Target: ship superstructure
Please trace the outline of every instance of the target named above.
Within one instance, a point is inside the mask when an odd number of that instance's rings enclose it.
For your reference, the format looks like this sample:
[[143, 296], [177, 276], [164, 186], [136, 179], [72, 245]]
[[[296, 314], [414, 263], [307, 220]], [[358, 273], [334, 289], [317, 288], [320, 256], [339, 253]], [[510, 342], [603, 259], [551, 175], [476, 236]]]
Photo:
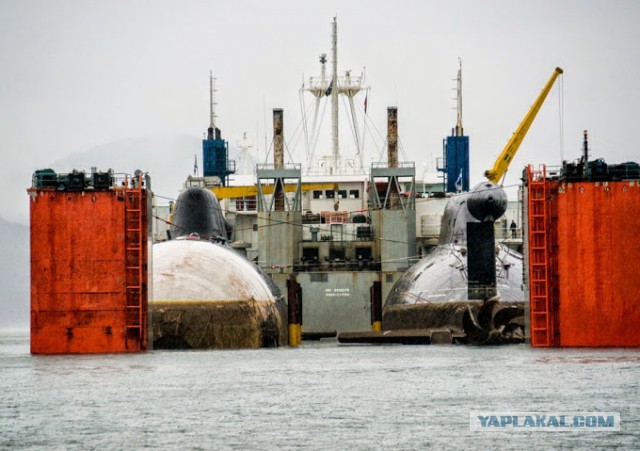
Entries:
[[[390, 158], [389, 163], [373, 165], [367, 185], [371, 191], [366, 209], [344, 211], [338, 208], [340, 198], [322, 199], [327, 192], [340, 193], [341, 189], [318, 190], [318, 201], [333, 202], [335, 207], [331, 210], [318, 213], [303, 212], [301, 198], [301, 167], [297, 165], [284, 165], [282, 148], [284, 123], [282, 110], [274, 110], [274, 165], [257, 165], [258, 189], [258, 218], [257, 229], [259, 246], [258, 265], [271, 276], [283, 292], [293, 283], [301, 290], [303, 330], [346, 332], [370, 327], [371, 317], [370, 289], [377, 283], [385, 296], [391, 286], [412, 263], [415, 253], [415, 171], [413, 163], [398, 162], [395, 158]], [[390, 149], [397, 141], [397, 109], [389, 108]], [[294, 190], [286, 192], [287, 184], [297, 186]], [[271, 187], [270, 194], [265, 194], [267, 187]], [[410, 186], [405, 196], [404, 186]], [[359, 195], [351, 201], [360, 201]]]

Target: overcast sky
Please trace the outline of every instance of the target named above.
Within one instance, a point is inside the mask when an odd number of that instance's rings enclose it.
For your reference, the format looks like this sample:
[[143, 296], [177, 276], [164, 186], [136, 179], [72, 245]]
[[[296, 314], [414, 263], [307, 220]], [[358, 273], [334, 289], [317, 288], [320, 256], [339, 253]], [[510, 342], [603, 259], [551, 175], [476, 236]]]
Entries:
[[[441, 156], [442, 140], [455, 124], [454, 81], [460, 56], [463, 64], [463, 109], [465, 133], [470, 136], [472, 184], [482, 181], [482, 174], [494, 161], [557, 65], [566, 71], [541, 110], [513, 164], [506, 183], [515, 185], [525, 164], [556, 164], [579, 156], [583, 129], [589, 130], [592, 154], [615, 163], [640, 159], [635, 127], [640, 117], [640, 1], [632, 1], [404, 1], [152, 1], [0, 1], [0, 152], [4, 175], [0, 182], [1, 217], [28, 223], [26, 189], [33, 171], [81, 151], [125, 139], [184, 134], [200, 138], [208, 123], [208, 70], [217, 76], [219, 128], [233, 145], [245, 132], [264, 153], [264, 123], [270, 131], [271, 108], [280, 107], [285, 109], [285, 140], [302, 120], [298, 92], [303, 77], [319, 74], [318, 55], [330, 52], [331, 20], [338, 16], [339, 70], [365, 71], [371, 90], [368, 101], [369, 117], [383, 131], [387, 106], [398, 105], [399, 132], [404, 154], [420, 168], [433, 156]], [[302, 163], [304, 150], [300, 142], [292, 149]], [[200, 149], [183, 149], [190, 162]], [[370, 148], [366, 160], [377, 159], [378, 149]], [[161, 159], [163, 155], [149, 155], [149, 159]]]

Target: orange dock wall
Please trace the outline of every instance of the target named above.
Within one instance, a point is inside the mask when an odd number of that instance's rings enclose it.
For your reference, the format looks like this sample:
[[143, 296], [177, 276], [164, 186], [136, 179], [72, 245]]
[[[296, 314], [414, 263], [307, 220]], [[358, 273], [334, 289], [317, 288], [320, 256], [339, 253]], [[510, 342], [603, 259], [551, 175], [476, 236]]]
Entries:
[[[30, 189], [31, 292], [31, 352], [35, 354], [123, 352], [139, 351], [147, 348], [146, 295], [146, 269], [147, 251], [145, 245], [136, 255], [126, 250], [127, 228], [125, 221], [125, 190], [69, 192], [43, 189]], [[131, 291], [126, 267], [131, 265], [132, 256], [142, 260], [144, 287], [138, 308], [132, 308]], [[146, 190], [139, 191], [142, 208], [140, 229], [145, 242], [147, 238]], [[140, 327], [130, 326], [138, 322]]]
[[558, 327], [560, 346], [640, 346], [640, 188], [637, 182], [600, 182], [587, 181], [561, 184], [555, 199], [557, 203], [557, 247], [558, 303], [556, 323]]

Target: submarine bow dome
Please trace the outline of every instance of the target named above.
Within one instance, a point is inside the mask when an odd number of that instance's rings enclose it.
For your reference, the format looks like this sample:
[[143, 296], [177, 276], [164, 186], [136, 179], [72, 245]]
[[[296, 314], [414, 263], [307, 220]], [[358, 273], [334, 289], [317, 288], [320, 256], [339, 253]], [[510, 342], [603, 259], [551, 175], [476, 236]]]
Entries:
[[249, 300], [275, 302], [276, 298], [268, 285], [257, 271], [255, 265], [232, 250], [206, 241], [181, 239], [154, 244], [153, 267], [154, 286], [153, 301], [162, 301], [184, 302], [193, 301], [226, 301]]
[[256, 266], [225, 245], [194, 239], [178, 239], [154, 245], [153, 260], [153, 282], [152, 299], [149, 304], [151, 310], [153, 347], [157, 349], [206, 349], [253, 348], [278, 346], [287, 342], [287, 307], [279, 291]]

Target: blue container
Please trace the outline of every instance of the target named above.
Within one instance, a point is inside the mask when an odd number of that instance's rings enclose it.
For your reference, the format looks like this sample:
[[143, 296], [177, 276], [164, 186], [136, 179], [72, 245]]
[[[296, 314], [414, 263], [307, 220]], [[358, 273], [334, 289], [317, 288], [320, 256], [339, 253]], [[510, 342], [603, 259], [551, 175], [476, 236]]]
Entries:
[[221, 139], [205, 139], [203, 142], [203, 161], [204, 171], [203, 175], [206, 177], [213, 176], [219, 177], [223, 186], [227, 186], [228, 179], [228, 175], [235, 172], [232, 168], [229, 167], [228, 154], [228, 147], [227, 142]]

